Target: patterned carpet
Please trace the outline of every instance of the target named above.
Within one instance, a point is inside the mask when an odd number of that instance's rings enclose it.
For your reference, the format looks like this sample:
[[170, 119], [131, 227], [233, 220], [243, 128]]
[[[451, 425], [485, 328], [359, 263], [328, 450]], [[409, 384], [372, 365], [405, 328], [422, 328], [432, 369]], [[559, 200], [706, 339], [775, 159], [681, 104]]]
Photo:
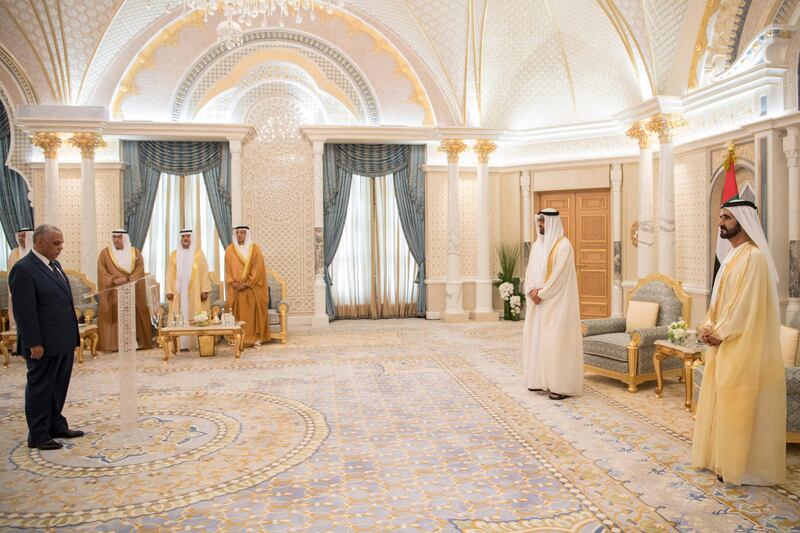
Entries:
[[683, 408], [683, 385], [670, 379], [660, 400], [654, 397], [652, 384], [631, 395], [621, 383], [588, 375], [585, 396], [556, 402], [522, 387], [520, 355], [521, 323], [447, 325], [423, 320], [339, 322], [324, 331], [294, 328], [286, 345], [275, 344], [247, 350], [237, 362], [226, 346], [212, 359], [185, 353], [164, 364], [158, 351], [139, 352], [139, 438], [122, 444], [117, 435], [118, 384], [116, 355], [100, 355], [74, 371], [66, 412], [72, 426], [86, 430], [85, 438], [66, 441], [63, 450], [42, 452], [26, 448], [23, 406], [24, 364], [18, 359], [0, 373], [0, 529], [72, 529], [88, 531], [225, 530], [313, 531], [456, 531], [479, 532], [566, 531], [735, 531], [800, 530], [800, 448], [789, 448], [789, 481], [777, 489], [720, 485], [713, 474], [691, 470], [688, 461], [693, 420]]

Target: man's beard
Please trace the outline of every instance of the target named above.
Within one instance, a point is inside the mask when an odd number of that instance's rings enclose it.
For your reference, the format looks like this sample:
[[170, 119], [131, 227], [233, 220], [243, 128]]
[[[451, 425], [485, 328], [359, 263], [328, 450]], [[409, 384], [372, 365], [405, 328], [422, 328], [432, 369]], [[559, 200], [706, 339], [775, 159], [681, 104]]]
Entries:
[[720, 237], [728, 240], [736, 236], [741, 230], [741, 225], [737, 223], [733, 228], [729, 230], [725, 227], [720, 227]]
[[539, 234], [542, 235], [544, 235], [545, 231], [544, 228], [540, 228], [539, 230]]

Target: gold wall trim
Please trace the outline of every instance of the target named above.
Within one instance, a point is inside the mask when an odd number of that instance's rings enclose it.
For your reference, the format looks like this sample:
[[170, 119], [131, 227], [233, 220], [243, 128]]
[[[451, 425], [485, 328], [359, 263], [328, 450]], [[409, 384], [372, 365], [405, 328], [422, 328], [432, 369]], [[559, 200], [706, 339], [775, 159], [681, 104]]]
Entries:
[[[61, 81], [63, 89], [62, 92], [62, 103], [67, 104], [69, 103], [69, 94], [70, 90], [68, 84], [65, 66], [66, 57], [59, 44], [58, 39], [58, 35], [56, 31], [47, 1], [43, 0], [42, 3], [44, 7], [48, 25], [53, 43], [53, 49], [58, 63]], [[44, 27], [42, 27], [43, 34], [45, 30]]]
[[[420, 106], [424, 113], [423, 125], [432, 127], [436, 122], [430, 100], [418, 77], [401, 53], [386, 39], [374, 29], [358, 18], [339, 10], [334, 10], [332, 15], [328, 15], [323, 7], [317, 6], [319, 17], [324, 18], [329, 16], [342, 19], [347, 26], [348, 35], [352, 36], [360, 33], [369, 36], [373, 42], [373, 50], [375, 54], [386, 53], [396, 62], [395, 76], [405, 78], [411, 83], [413, 90], [407, 102]], [[124, 99], [136, 93], [135, 79], [141, 70], [152, 68], [154, 64], [154, 56], [158, 49], [165, 45], [177, 46], [179, 32], [188, 25], [200, 27], [204, 26], [204, 12], [196, 11], [185, 17], [180, 17], [165, 28], [143, 48], [125, 72], [114, 93], [111, 103], [112, 116], [116, 119], [124, 118], [121, 110]]]
[[236, 87], [237, 82], [248, 73], [250, 69], [264, 62], [273, 61], [286, 62], [298, 66], [314, 79], [318, 87], [340, 101], [346, 108], [350, 110], [354, 117], [358, 117], [358, 110], [355, 103], [333, 82], [328, 79], [324, 72], [311, 60], [291, 49], [279, 47], [255, 50], [250, 54], [241, 59], [237, 64], [233, 66], [226, 76], [215, 82], [202, 96], [195, 106], [195, 114], [214, 98], [223, 92]]
[[63, 52], [66, 70], [68, 103], [72, 104], [72, 93], [71, 76], [69, 60], [68, 44], [65, 36], [62, 9], [62, 0], [57, 0], [56, 4], [59, 22], [60, 31], [63, 48]]
[[[29, 4], [31, 9], [34, 14], [39, 25], [39, 29], [49, 57], [52, 70], [53, 79], [57, 90], [57, 97], [59, 101], [63, 102], [64, 94], [61, 80], [53, 52], [42, 21], [40, 15], [33, 4], [33, 0], [29, 0]], [[20, 27], [21, 31], [25, 32], [24, 28]]]
[[[609, 7], [624, 27], [639, 55], [651, 86], [651, 91], [653, 95], [658, 95], [658, 90], [652, 70], [652, 67], [643, 52], [641, 44], [638, 41], [627, 20], [620, 10], [616, 5], [613, 0], [607, 0]], [[648, 47], [651, 52], [651, 62], [652, 60], [652, 45], [648, 42]]]
[[557, 43], [560, 50], [562, 61], [568, 80], [568, 84], [573, 105], [573, 112], [577, 111], [576, 99], [573, 81], [569, 64], [569, 60], [566, 52], [566, 48], [558, 25], [553, 14], [548, 0], [542, 0], [555, 31]]
[[154, 56], [158, 49], [165, 45], [177, 46], [179, 32], [186, 26], [203, 27], [204, 23], [205, 12], [197, 10], [186, 16], [182, 16], [171, 23], [147, 43], [127, 69], [116, 89], [112, 98], [111, 105], [112, 116], [116, 119], [123, 119], [121, 109], [124, 99], [136, 93], [135, 79], [141, 70], [150, 69], [154, 66]]
[[708, 24], [712, 15], [716, 12], [719, 7], [719, 0], [707, 0], [703, 16], [699, 27], [691, 61], [687, 86], [688, 90], [692, 90], [696, 88], [699, 82], [699, 76], [698, 69], [700, 60], [705, 52], [708, 44], [706, 32]]
[[58, 99], [57, 95], [51, 79], [48, 75], [47, 69], [45, 68], [43, 59], [36, 48], [34, 46], [27, 33], [22, 27], [16, 17], [6, 4], [5, 0], [0, 0], [0, 4], [7, 13], [17, 27], [36, 58], [42, 71], [44, 77], [47, 81], [53, 99]]
[[106, 35], [110, 26], [114, 20], [122, 6], [124, 5], [125, 1], [123, 0], [119, 0], [112, 15], [108, 20], [102, 31], [98, 40], [96, 43], [87, 63], [83, 74], [81, 80], [76, 97], [77, 100], [80, 100], [86, 78], [86, 77], [95, 58], [98, 50]]

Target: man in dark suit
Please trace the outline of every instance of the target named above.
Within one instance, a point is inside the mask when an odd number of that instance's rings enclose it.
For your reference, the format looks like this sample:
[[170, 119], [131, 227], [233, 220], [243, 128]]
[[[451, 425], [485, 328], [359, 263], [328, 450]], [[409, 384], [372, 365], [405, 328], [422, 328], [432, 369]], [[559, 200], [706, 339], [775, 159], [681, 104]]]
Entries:
[[45, 224], [36, 227], [33, 237], [33, 250], [15, 264], [8, 276], [18, 337], [17, 352], [26, 359], [28, 372], [25, 393], [25, 410], [28, 427], [28, 447], [49, 450], [63, 448], [54, 438], [73, 438], [83, 436], [83, 431], [69, 429], [67, 421], [61, 413], [65, 402], [73, 365], [74, 351], [79, 343], [79, 332], [70, 285], [67, 277], [56, 259], [63, 248], [63, 234], [57, 227]]

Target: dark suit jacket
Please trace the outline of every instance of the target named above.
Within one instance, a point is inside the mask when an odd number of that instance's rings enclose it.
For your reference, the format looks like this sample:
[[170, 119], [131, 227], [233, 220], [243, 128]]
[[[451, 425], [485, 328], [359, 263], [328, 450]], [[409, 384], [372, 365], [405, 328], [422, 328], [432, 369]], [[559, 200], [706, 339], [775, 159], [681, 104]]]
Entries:
[[30, 346], [44, 345], [44, 356], [57, 356], [72, 353], [79, 343], [78, 325], [70, 285], [65, 273], [61, 282], [55, 277], [64, 273], [57, 261], [55, 267], [61, 270], [61, 274], [53, 271], [31, 252], [13, 266], [9, 275], [9, 285], [12, 297], [14, 317], [17, 325], [18, 346], [17, 352], [27, 358], [30, 354]]

